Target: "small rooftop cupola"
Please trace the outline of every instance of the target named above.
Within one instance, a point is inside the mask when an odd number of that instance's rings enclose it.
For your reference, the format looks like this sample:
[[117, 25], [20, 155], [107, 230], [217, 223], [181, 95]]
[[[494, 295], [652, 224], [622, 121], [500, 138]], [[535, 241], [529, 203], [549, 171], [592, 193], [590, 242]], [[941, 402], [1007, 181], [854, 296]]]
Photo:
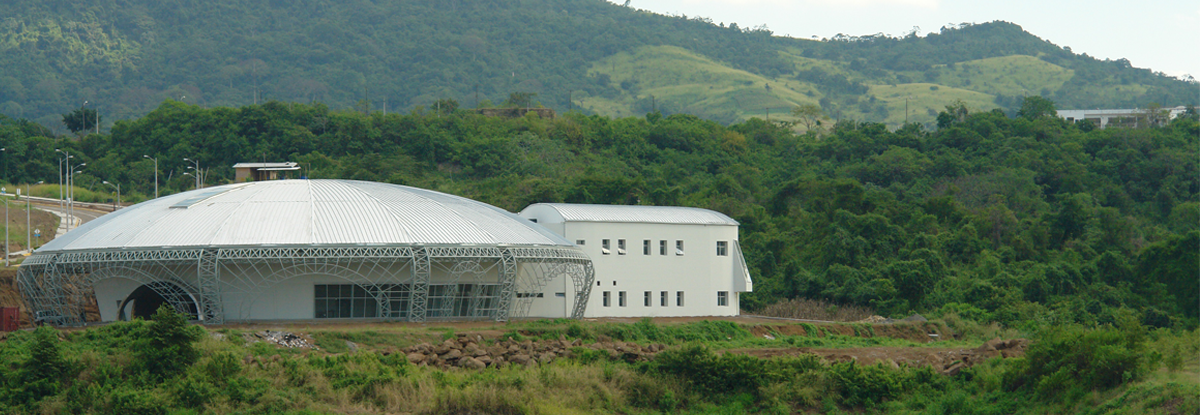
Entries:
[[242, 162], [234, 165], [235, 173], [235, 182], [258, 181], [284, 179], [288, 178], [288, 172], [298, 171], [302, 168], [296, 162], [250, 163]]

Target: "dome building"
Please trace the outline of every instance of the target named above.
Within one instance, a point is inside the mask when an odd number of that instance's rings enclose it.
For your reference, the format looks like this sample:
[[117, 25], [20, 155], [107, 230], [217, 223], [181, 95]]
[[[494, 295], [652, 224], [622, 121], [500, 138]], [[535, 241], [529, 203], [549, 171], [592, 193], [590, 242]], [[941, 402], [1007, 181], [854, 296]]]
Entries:
[[574, 298], [582, 299], [560, 317], [582, 318], [594, 279], [591, 259], [577, 246], [550, 230], [498, 208], [464, 198], [406, 186], [346, 180], [276, 180], [225, 185], [165, 196], [105, 215], [49, 242], [25, 260], [18, 272], [18, 283], [30, 312], [78, 325], [93, 296], [103, 322], [147, 316], [163, 303], [204, 322], [365, 318], [402, 321], [483, 319], [500, 321], [527, 315], [533, 297], [550, 281], [569, 281]]

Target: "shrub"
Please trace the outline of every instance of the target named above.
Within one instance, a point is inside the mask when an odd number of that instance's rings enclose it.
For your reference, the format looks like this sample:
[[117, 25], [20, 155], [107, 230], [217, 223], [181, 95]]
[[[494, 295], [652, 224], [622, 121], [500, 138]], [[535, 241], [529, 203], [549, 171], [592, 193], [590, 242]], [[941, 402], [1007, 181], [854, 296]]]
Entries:
[[1140, 326], [1120, 330], [1109, 327], [1087, 329], [1077, 326], [1051, 328], [1041, 334], [1040, 338], [1028, 348], [1024, 359], [1017, 361], [1012, 369], [1005, 374], [1005, 384], [1009, 390], [1032, 390], [1040, 398], [1052, 398], [1067, 393], [1079, 393], [1071, 389], [1094, 390], [1105, 390], [1129, 381], [1140, 379], [1156, 362], [1157, 353], [1145, 353], [1144, 338], [1140, 331]]
[[154, 375], [164, 377], [173, 377], [178, 374], [198, 360], [200, 353], [195, 344], [202, 337], [203, 329], [189, 325], [184, 316], [176, 312], [164, 303], [152, 317], [154, 321], [147, 326], [147, 332], [146, 341], [140, 347], [141, 362], [148, 372]]
[[885, 368], [881, 365], [861, 366], [853, 361], [831, 365], [829, 371], [835, 386], [840, 393], [839, 399], [842, 404], [852, 406], [874, 405], [885, 400], [897, 398], [906, 389], [908, 377], [904, 371]]
[[674, 375], [703, 393], [720, 394], [743, 392], [757, 393], [758, 389], [769, 381], [767, 367], [764, 360], [746, 355], [729, 353], [718, 355], [701, 344], [692, 344], [680, 348], [668, 350], [658, 354], [653, 365], [662, 373]]

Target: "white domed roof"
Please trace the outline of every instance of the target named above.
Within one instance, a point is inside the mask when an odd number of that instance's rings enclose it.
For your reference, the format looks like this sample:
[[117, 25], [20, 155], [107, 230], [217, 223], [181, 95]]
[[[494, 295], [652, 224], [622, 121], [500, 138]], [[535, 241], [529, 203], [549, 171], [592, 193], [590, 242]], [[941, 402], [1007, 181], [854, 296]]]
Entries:
[[101, 217], [46, 244], [37, 253], [95, 250], [208, 247], [287, 246], [573, 246], [569, 242], [540, 226], [496, 207], [461, 197], [411, 187], [381, 183], [343, 180], [278, 180], [225, 185], [171, 195], [138, 204]]

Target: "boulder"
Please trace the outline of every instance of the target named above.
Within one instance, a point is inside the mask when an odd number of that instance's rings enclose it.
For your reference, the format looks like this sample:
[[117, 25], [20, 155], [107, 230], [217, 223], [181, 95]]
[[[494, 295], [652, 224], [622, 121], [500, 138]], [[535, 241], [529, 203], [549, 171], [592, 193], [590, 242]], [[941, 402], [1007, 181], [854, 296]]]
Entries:
[[468, 357], [460, 360], [460, 366], [465, 368], [472, 369], [476, 369], [476, 370], [485, 368], [486, 364], [477, 359], [472, 357]]
[[413, 352], [406, 355], [407, 358], [411, 363], [416, 364], [423, 363], [426, 359], [426, 355], [422, 353], [417, 352]]

